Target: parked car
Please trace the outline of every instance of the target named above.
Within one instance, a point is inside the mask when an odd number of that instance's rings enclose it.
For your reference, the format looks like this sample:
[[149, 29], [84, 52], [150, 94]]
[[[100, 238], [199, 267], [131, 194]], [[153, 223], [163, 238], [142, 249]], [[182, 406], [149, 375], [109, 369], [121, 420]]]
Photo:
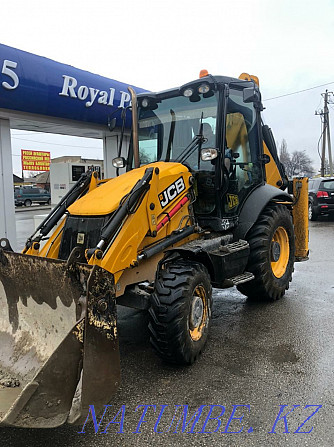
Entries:
[[309, 179], [309, 219], [313, 221], [317, 220], [319, 215], [328, 214], [334, 211], [334, 178], [324, 177], [318, 177], [320, 178]]
[[51, 199], [50, 192], [46, 190], [33, 187], [21, 187], [14, 189], [14, 194], [15, 206], [31, 206], [35, 202], [41, 204], [46, 204], [51, 205]]

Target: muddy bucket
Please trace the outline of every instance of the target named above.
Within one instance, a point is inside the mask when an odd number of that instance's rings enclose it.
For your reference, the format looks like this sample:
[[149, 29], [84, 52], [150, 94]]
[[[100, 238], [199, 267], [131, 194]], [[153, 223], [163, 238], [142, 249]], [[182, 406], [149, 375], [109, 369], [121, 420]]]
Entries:
[[118, 343], [117, 336], [113, 275], [96, 266], [25, 255], [0, 250], [0, 425], [6, 425], [22, 427], [57, 427], [65, 422], [80, 423], [87, 415], [89, 405], [95, 405], [97, 411], [109, 402], [120, 380]]

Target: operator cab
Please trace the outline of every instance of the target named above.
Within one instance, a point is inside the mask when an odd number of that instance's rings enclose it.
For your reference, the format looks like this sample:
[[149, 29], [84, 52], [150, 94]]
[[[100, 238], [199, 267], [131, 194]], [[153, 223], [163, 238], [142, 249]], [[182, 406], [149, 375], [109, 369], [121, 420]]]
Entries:
[[[194, 206], [195, 212], [201, 225], [219, 231], [233, 227], [236, 223], [241, 206], [248, 194], [264, 180], [263, 162], [259, 162], [262, 151], [259, 134], [260, 112], [260, 94], [254, 82], [224, 77], [215, 77], [208, 75], [179, 88], [159, 93], [145, 93], [138, 96], [138, 141], [140, 166], [158, 161], [179, 162], [186, 166], [194, 175], [196, 199]], [[129, 162], [132, 169], [132, 149], [130, 145]]]

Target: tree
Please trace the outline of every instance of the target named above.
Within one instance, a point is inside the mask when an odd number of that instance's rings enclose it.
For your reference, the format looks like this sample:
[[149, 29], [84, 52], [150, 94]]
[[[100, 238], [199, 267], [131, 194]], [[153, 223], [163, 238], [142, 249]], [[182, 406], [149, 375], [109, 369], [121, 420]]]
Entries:
[[292, 177], [295, 176], [302, 176], [311, 177], [315, 171], [312, 165], [312, 161], [305, 151], [294, 151], [292, 155], [291, 160]]
[[287, 167], [291, 160], [290, 161], [290, 156], [287, 150], [287, 144], [285, 139], [283, 139], [281, 144], [280, 147], [280, 161]]
[[283, 139], [280, 148], [280, 162], [284, 165], [286, 172], [287, 176], [290, 178], [297, 176], [302, 176], [311, 177], [315, 171], [312, 165], [312, 161], [305, 151], [294, 151], [291, 156], [287, 149], [287, 144], [285, 139]]
[[283, 139], [280, 146], [280, 153], [279, 157], [280, 161], [284, 166], [286, 174], [289, 178], [291, 175], [290, 176], [291, 169], [291, 160], [290, 155], [287, 149], [287, 144], [285, 139]]

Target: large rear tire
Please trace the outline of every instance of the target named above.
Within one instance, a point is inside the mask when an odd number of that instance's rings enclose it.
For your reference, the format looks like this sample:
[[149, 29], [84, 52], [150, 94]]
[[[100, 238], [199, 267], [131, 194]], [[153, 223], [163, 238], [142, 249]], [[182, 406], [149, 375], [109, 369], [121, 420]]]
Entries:
[[294, 238], [294, 230], [291, 215], [289, 211], [285, 206], [272, 204], [266, 207], [261, 214], [259, 218], [249, 232], [247, 238], [250, 245], [250, 254], [246, 270], [254, 274], [254, 280], [248, 282], [237, 286], [238, 290], [245, 295], [252, 301], [274, 301], [280, 299], [289, 287], [289, 282], [291, 281], [294, 264], [295, 247]]
[[149, 310], [150, 320], [149, 326], [151, 343], [158, 355], [165, 361], [182, 365], [191, 365], [201, 353], [207, 340], [211, 318], [212, 298], [212, 290], [210, 277], [206, 268], [200, 263], [180, 260], [168, 265], [159, 271], [155, 285], [155, 289], [151, 297], [151, 306]]

